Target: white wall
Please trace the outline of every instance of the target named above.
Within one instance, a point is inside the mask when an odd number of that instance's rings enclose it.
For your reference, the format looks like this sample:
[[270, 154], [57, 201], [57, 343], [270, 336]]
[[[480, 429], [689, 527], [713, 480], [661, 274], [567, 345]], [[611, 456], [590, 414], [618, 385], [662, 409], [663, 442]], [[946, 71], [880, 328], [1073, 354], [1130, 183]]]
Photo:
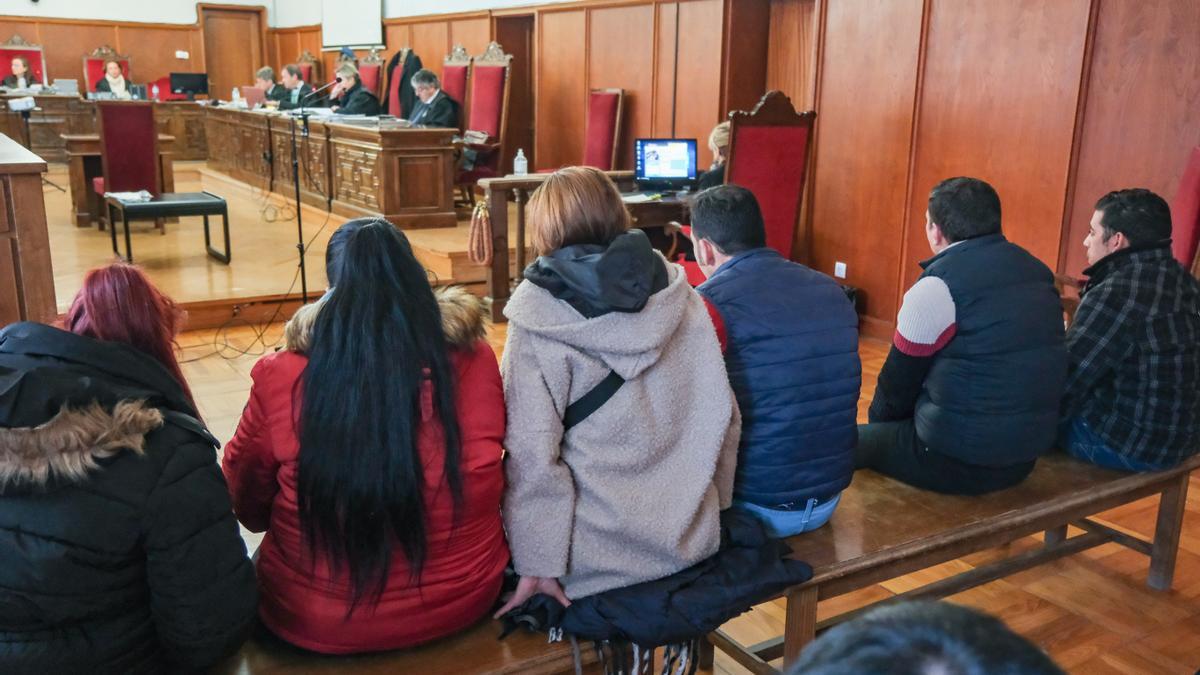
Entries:
[[[554, 4], [558, 2], [566, 2], [571, 0], [383, 0], [384, 17], [388, 18], [474, 11], [532, 5]], [[276, 0], [280, 4], [290, 0]]]
[[322, 20], [322, 0], [274, 0], [274, 17], [271, 22], [272, 27], [285, 27], [304, 26], [320, 24]]
[[[196, 6], [198, 0], [41, 0], [35, 4], [30, 0], [0, 0], [0, 14], [48, 18], [63, 18], [158, 23], [194, 24], [198, 20]], [[267, 7], [268, 23], [274, 25], [273, 19], [275, 0], [218, 0], [223, 4], [232, 4]], [[287, 4], [301, 0], [278, 0], [279, 4]]]

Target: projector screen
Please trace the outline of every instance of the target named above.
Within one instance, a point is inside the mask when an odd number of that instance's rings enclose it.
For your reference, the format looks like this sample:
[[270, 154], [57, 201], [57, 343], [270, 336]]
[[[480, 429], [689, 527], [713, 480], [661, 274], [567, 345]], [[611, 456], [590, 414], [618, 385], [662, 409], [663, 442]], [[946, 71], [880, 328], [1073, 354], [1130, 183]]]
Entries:
[[330, 48], [346, 46], [383, 46], [382, 17], [382, 0], [322, 0], [322, 29], [323, 47]]

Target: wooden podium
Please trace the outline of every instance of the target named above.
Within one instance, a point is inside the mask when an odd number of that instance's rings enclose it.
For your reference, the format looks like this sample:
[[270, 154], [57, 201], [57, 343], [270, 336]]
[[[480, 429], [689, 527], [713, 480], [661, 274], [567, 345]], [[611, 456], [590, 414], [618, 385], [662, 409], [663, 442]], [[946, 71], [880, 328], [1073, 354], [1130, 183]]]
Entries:
[[41, 180], [46, 168], [45, 161], [8, 136], [0, 134], [0, 326], [23, 320], [50, 323], [56, 319], [57, 313], [48, 237], [45, 206]]

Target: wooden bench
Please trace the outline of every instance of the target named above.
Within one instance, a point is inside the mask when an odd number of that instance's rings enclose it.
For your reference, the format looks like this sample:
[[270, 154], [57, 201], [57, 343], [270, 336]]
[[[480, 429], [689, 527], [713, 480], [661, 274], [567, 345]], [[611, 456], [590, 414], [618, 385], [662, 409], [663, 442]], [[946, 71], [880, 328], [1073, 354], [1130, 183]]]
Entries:
[[[313, 674], [354, 673], [363, 675], [405, 673], [428, 675], [453, 675], [468, 674], [508, 675], [512, 674], [551, 675], [574, 672], [571, 646], [566, 642], [549, 643], [546, 635], [520, 630], [499, 641], [500, 622], [488, 619], [461, 633], [412, 649], [353, 656], [325, 656], [299, 650], [274, 640], [251, 639], [235, 655], [212, 671], [218, 675], [256, 675], [288, 673]], [[581, 650], [586, 663], [595, 662], [590, 650]]]
[[[982, 497], [945, 496], [916, 489], [871, 471], [858, 472], [828, 526], [790, 539], [795, 557], [810, 563], [814, 569], [813, 579], [782, 594], [786, 597], [785, 635], [751, 646], [742, 645], [720, 630], [708, 636], [711, 644], [754, 673], [778, 673], [768, 662], [782, 656], [788, 667], [818, 632], [880, 604], [918, 597], [944, 597], [1061, 557], [1112, 542], [1145, 554], [1150, 558], [1148, 586], [1159, 591], [1171, 588], [1191, 470], [1200, 467], [1199, 455], [1172, 470], [1133, 475], [1109, 471], [1056, 454], [1041, 459], [1032, 475], [1019, 486]], [[1044, 545], [921, 587], [861, 609], [817, 622], [817, 603], [985, 549], [999, 546], [1044, 531]], [[1161, 494], [1154, 539], [1149, 541], [1112, 529], [1087, 517], [1156, 494]], [[1076, 526], [1082, 532], [1068, 537], [1067, 524]], [[711, 650], [704, 665], [711, 668]]]

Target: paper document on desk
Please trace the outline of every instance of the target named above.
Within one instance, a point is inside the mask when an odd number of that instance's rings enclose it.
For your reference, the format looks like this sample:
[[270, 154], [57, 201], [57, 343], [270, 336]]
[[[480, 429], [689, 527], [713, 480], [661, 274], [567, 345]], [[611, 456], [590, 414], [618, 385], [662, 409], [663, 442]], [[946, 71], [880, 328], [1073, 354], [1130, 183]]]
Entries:
[[107, 198], [114, 198], [124, 203], [129, 203], [146, 202], [153, 199], [153, 195], [145, 190], [133, 192], [107, 192], [103, 195]]
[[625, 194], [621, 195], [622, 201], [628, 204], [635, 204], [659, 201], [662, 199], [662, 194], [657, 194], [634, 193], [632, 194]]

